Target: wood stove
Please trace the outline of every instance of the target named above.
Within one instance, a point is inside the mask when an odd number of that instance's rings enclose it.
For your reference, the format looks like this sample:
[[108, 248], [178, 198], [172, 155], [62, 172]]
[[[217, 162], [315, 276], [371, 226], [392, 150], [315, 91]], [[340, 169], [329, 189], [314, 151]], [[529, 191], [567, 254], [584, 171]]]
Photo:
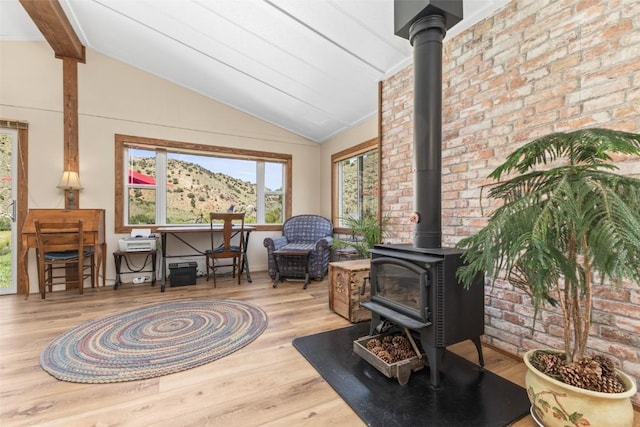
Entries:
[[430, 383], [434, 386], [439, 386], [439, 365], [447, 346], [469, 339], [473, 341], [477, 349], [480, 367], [484, 365], [480, 338], [484, 331], [484, 296], [483, 277], [479, 276], [476, 283], [467, 290], [455, 279], [455, 271], [462, 265], [461, 252], [454, 249], [424, 249], [408, 245], [377, 245], [371, 251], [372, 256], [370, 274], [371, 296], [370, 300], [361, 302], [362, 306], [372, 311], [370, 335], [374, 335], [379, 332], [376, 328], [385, 320], [393, 324], [417, 332], [430, 369]]
[[456, 271], [462, 264], [462, 252], [455, 249], [441, 247], [441, 156], [442, 132], [442, 42], [447, 30], [462, 19], [463, 0], [394, 0], [394, 18], [395, 34], [408, 39], [414, 50], [414, 184], [415, 212], [406, 215], [415, 224], [414, 245], [377, 245], [371, 252], [371, 299], [360, 304], [373, 312], [370, 335], [374, 335], [384, 320], [418, 333], [430, 370], [430, 384], [439, 386], [439, 364], [448, 345], [471, 339], [478, 350], [479, 364], [484, 366], [480, 338], [484, 331], [484, 278], [479, 275], [475, 284], [467, 290], [455, 278]]

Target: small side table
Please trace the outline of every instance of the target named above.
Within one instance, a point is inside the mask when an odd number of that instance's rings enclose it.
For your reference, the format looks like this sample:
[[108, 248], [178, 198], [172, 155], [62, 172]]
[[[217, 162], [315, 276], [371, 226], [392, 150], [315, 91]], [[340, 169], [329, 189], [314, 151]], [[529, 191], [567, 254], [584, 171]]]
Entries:
[[361, 295], [362, 286], [364, 285], [364, 280], [369, 278], [370, 268], [370, 259], [350, 260], [352, 261], [331, 262], [329, 265], [329, 308], [346, 319], [353, 323], [369, 320], [371, 319], [371, 311], [360, 306], [360, 302], [370, 299], [370, 284], [366, 286], [364, 295]]
[[[148, 251], [132, 251], [128, 252], [124, 251], [115, 251], [113, 254], [114, 258], [116, 275], [115, 277], [114, 290], [117, 290], [121, 283], [120, 274], [130, 274], [148, 272], [152, 272], [152, 278], [151, 285], [154, 286], [156, 281], [157, 250], [150, 250]], [[139, 268], [131, 268], [129, 262], [129, 257], [136, 255], [145, 255], [144, 264]], [[126, 264], [130, 271], [125, 272], [121, 272], [121, 265], [123, 257]], [[151, 264], [150, 269], [145, 269], [149, 260], [151, 256]]]
[[282, 280], [280, 268], [279, 263], [279, 257], [283, 256], [292, 257], [299, 257], [303, 258], [305, 269], [305, 279], [303, 289], [306, 289], [309, 283], [309, 269], [308, 265], [310, 253], [313, 251], [310, 249], [280, 249], [272, 252], [276, 272], [274, 280], [273, 285], [274, 289], [278, 286], [278, 282]]

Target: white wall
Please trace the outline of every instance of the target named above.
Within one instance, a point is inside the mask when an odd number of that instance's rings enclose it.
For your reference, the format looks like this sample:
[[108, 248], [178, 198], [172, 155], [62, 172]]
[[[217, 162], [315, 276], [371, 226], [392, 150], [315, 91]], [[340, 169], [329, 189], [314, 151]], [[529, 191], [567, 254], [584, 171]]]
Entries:
[[[325, 193], [325, 171], [318, 159], [325, 150], [316, 143], [149, 74], [88, 49], [86, 64], [78, 64], [79, 89], [79, 168], [83, 189], [80, 194], [80, 208], [102, 208], [106, 209], [107, 257], [107, 280], [112, 283], [115, 275], [111, 252], [116, 249], [119, 235], [114, 234], [114, 134], [124, 134], [238, 148], [291, 154], [293, 158], [293, 214], [306, 213], [327, 214], [320, 192]], [[28, 198], [29, 208], [64, 208], [63, 192], [55, 187], [63, 169], [63, 134], [62, 61], [56, 58], [46, 42], [4, 42], [0, 43], [0, 118], [29, 122], [29, 179]], [[266, 270], [266, 250], [262, 244], [264, 237], [280, 233], [255, 232], [251, 237], [249, 258], [252, 271]], [[37, 292], [34, 254], [29, 254], [30, 292]]]

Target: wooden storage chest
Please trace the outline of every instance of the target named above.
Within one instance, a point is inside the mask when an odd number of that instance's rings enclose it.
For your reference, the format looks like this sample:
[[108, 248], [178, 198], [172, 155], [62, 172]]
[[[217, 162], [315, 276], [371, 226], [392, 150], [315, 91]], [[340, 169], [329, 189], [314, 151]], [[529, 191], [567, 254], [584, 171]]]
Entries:
[[371, 319], [371, 312], [367, 309], [360, 307], [360, 301], [370, 299], [370, 284], [367, 283], [365, 295], [360, 295], [361, 289], [364, 279], [369, 277], [370, 259], [361, 259], [340, 262], [333, 262], [329, 264], [329, 305], [332, 310], [354, 323]]

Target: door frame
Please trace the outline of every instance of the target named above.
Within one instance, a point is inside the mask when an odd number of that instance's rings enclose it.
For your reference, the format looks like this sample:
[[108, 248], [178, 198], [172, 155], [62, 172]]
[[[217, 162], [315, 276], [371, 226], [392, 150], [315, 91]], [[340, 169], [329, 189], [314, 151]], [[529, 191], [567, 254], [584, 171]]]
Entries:
[[[16, 241], [14, 246], [15, 250], [12, 253], [12, 257], [17, 257], [16, 267], [17, 293], [19, 294], [23, 293], [28, 296], [30, 284], [26, 283], [25, 270], [25, 260], [18, 256], [23, 252], [23, 244], [21, 236], [21, 232], [28, 209], [28, 122], [2, 119], [0, 121], [0, 128], [9, 129], [13, 129], [17, 131], [16, 152], [11, 154], [17, 156], [17, 170], [15, 174], [17, 192], [16, 199]], [[23, 189], [27, 191], [19, 191]]]

